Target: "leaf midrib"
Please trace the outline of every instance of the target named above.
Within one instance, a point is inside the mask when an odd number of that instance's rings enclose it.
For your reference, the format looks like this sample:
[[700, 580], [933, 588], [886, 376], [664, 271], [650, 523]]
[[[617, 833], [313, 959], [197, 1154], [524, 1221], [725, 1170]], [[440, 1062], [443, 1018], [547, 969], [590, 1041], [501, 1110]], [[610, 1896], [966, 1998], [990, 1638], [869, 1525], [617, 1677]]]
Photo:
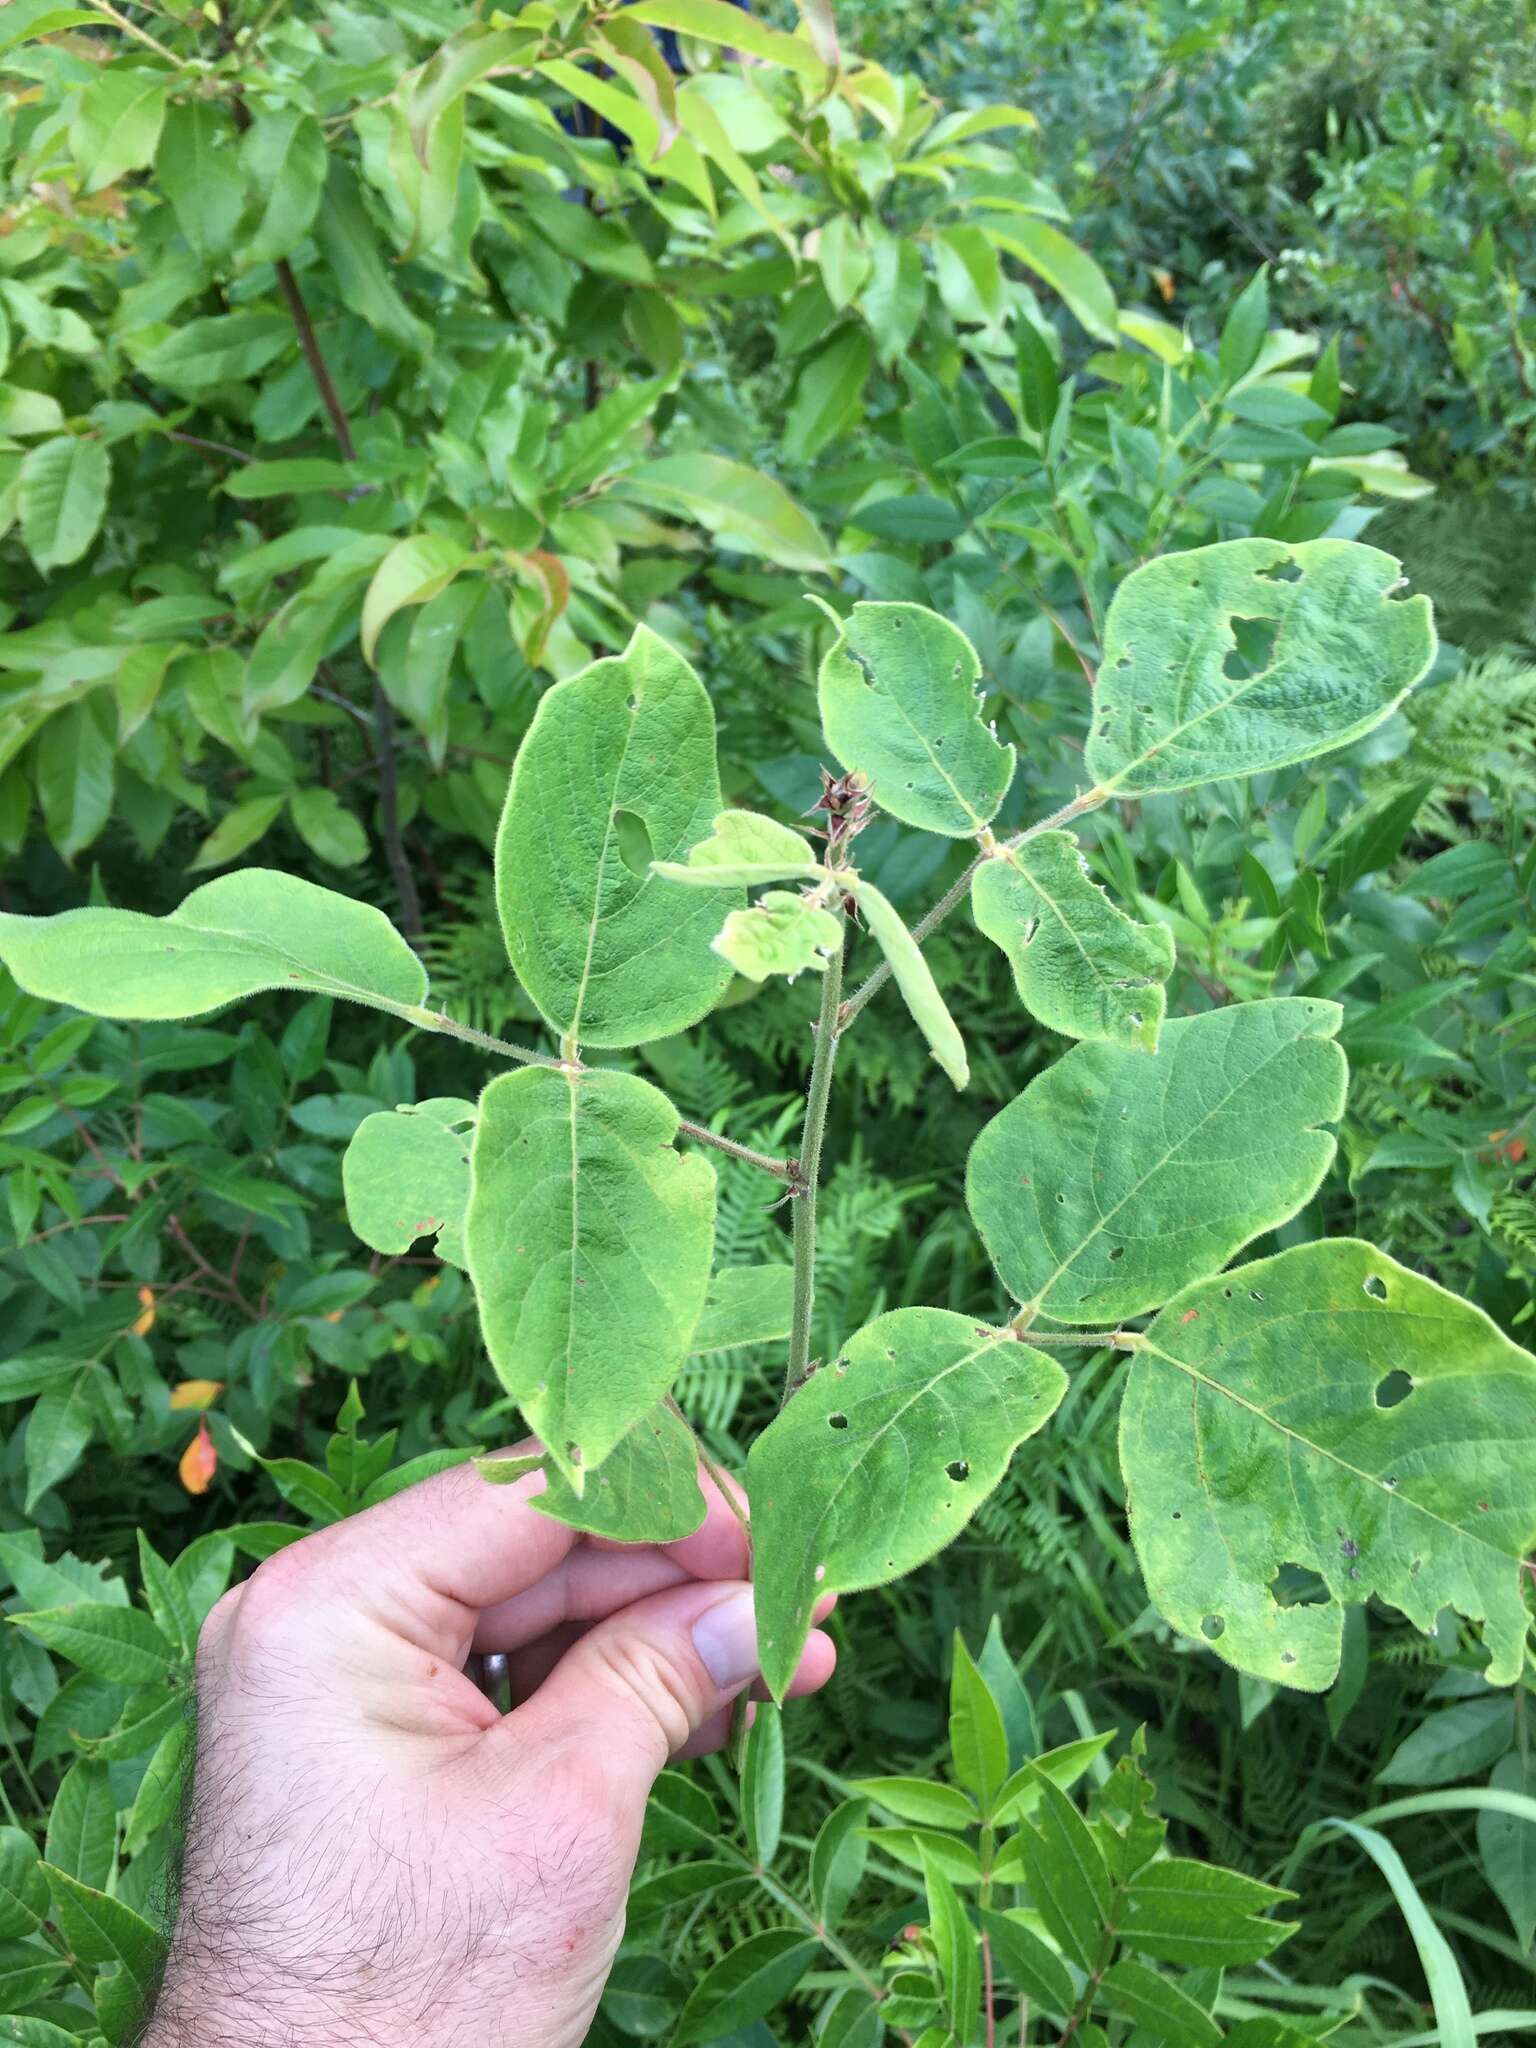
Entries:
[[[1126, 1204], [1135, 1198], [1155, 1175], [1160, 1172], [1213, 1117], [1224, 1111], [1240, 1087], [1247, 1085], [1292, 1046], [1311, 1039], [1321, 1043], [1334, 1043], [1330, 1034], [1302, 1031], [1273, 1048], [1263, 1061], [1248, 1071], [1239, 1083], [1230, 1088], [1220, 1103], [1214, 1105], [1182, 1134], [1177, 1144], [1171, 1147], [1147, 1168], [1113, 1207], [1101, 1215], [1093, 1227], [1077, 1244], [1070, 1257], [1059, 1263], [1041, 1288], [1023, 1307], [1032, 1312], [1039, 1312], [1051, 1291]], [[1300, 1135], [1310, 1135], [1322, 1130], [1319, 1124], [1307, 1124]]]

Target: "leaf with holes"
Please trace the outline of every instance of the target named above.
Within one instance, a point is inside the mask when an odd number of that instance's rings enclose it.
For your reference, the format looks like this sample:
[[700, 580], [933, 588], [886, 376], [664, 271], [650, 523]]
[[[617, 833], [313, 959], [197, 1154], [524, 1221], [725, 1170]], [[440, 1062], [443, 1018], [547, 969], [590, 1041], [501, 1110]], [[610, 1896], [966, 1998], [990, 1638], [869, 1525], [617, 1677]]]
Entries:
[[418, 1238], [435, 1237], [438, 1255], [452, 1265], [464, 1266], [463, 1221], [469, 1193], [469, 1152], [476, 1105], [463, 1099], [444, 1097], [365, 1117], [352, 1137], [342, 1161], [343, 1189], [349, 1223], [367, 1245], [392, 1257], [405, 1253]]
[[530, 1505], [550, 1518], [590, 1534], [631, 1543], [670, 1543], [691, 1534], [704, 1520], [707, 1506], [698, 1481], [698, 1447], [686, 1421], [662, 1404], [628, 1430], [595, 1472], [588, 1473], [583, 1493], [578, 1497], [557, 1467], [547, 1467], [547, 1490], [533, 1497]]
[[921, 605], [896, 602], [860, 602], [839, 626], [839, 637], [822, 661], [818, 682], [821, 717], [828, 746], [845, 769], [861, 774], [880, 807], [903, 822], [952, 837], [971, 837], [994, 817], [1012, 780], [1015, 756], [982, 722], [979, 691], [980, 663], [970, 640], [956, 627]]
[[420, 1006], [427, 989], [426, 975], [412, 950], [377, 909], [288, 874], [253, 867], [206, 882], [164, 918], [113, 908], [82, 908], [43, 918], [0, 913], [0, 959], [26, 991], [104, 1017], [145, 1021], [196, 1017], [261, 990], [278, 988], [337, 996], [390, 1009]]
[[1107, 614], [1086, 767], [1103, 789], [1125, 796], [1186, 788], [1224, 777], [1246, 776], [1309, 759], [1356, 739], [1381, 723], [1430, 669], [1437, 642], [1427, 597], [1392, 598], [1402, 574], [1394, 557], [1357, 543], [1326, 539], [1296, 545], [1250, 538], [1164, 556], [1145, 564], [1122, 582]]
[[759, 983], [779, 973], [791, 979], [807, 970], [824, 972], [829, 959], [843, 943], [843, 923], [839, 916], [790, 892], [772, 889], [745, 910], [733, 910], [712, 945], [746, 979]]
[[679, 1115], [661, 1092], [637, 1077], [614, 1072], [530, 1067], [493, 1079], [480, 1098], [463, 1240], [494, 1370], [575, 1492], [627, 1432], [662, 1399], [687, 1355], [710, 1277], [716, 1176], [704, 1157], [674, 1150]]
[[1536, 1362], [1476, 1309], [1362, 1242], [1311, 1242], [1184, 1290], [1153, 1323], [1132, 1365], [1122, 1411], [1120, 1447], [1136, 1549], [1152, 1600], [1173, 1625], [1249, 1673], [1310, 1691], [1326, 1688], [1339, 1668], [1344, 1607], [1376, 1596], [1427, 1632], [1446, 1606], [1482, 1625], [1491, 1683], [1510, 1684], [1520, 1674], [1527, 1631], [1521, 1568], [1536, 1530]]
[[731, 966], [711, 948], [721, 924], [721, 893], [691, 888], [652, 871], [653, 862], [676, 862], [706, 837], [721, 808], [713, 713], [705, 691], [688, 663], [655, 634], [639, 626], [623, 655], [599, 661], [546, 692], [517, 756], [496, 845], [496, 898], [508, 951], [520, 979], [554, 1031], [600, 1047], [628, 1046], [687, 1029], [715, 1005], [730, 980]]
[[822, 872], [813, 849], [799, 833], [761, 814], [743, 810], [727, 810], [713, 820], [710, 835], [690, 848], [685, 862], [653, 862], [655, 872], [669, 879], [695, 886], [741, 888], [789, 880], [813, 881]]
[[972, 882], [972, 912], [978, 929], [998, 945], [1010, 962], [1021, 1001], [1040, 1022], [1065, 1035], [1155, 1051], [1166, 1008], [1164, 984], [1175, 965], [1175, 943], [1166, 927], [1138, 923], [1115, 906], [1091, 877], [1073, 836], [1049, 831], [1015, 848], [1003, 848], [977, 868]]
[[1347, 1084], [1347, 1063], [1333, 1039], [1343, 1015], [1337, 1004], [1313, 999], [1283, 998], [1244, 1004], [1167, 1024], [1156, 1055], [1104, 1045], [1078, 1045], [1038, 1078], [981, 1131], [968, 1160], [966, 1200], [1004, 1284], [1028, 1308], [1056, 1321], [1095, 1324], [1144, 1313], [1189, 1282], [1217, 1269], [1250, 1239], [1288, 1219], [1315, 1192], [1335, 1153], [1335, 1140], [1322, 1126], [1340, 1117]]
[[938, 1309], [908, 1308], [882, 1315], [850, 1339], [836, 1359], [813, 1374], [751, 1447], [747, 1478], [753, 1517], [761, 1669], [775, 1697], [782, 1700], [805, 1644], [815, 1601], [824, 1593], [862, 1590], [911, 1571], [957, 1535], [1002, 1475], [1016, 1446], [1040, 1428], [1058, 1406], [1067, 1382], [1058, 1364], [1007, 1332], [979, 1327], [972, 1319]]

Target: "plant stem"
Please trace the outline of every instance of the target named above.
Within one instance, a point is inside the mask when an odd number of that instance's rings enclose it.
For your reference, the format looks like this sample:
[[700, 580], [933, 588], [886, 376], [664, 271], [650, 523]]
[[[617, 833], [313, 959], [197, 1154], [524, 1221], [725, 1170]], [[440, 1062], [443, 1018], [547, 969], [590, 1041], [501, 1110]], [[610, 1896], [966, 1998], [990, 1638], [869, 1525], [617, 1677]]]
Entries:
[[420, 897], [414, 874], [404, 848], [399, 819], [396, 730], [393, 709], [381, 683], [375, 682], [373, 699], [374, 727], [378, 769], [380, 827], [400, 906], [401, 928], [408, 941], [415, 941], [421, 934], [422, 920]]
[[841, 1002], [846, 926], [827, 960], [802, 1140], [798, 1160], [799, 1178], [793, 1193], [793, 1307], [788, 1359], [781, 1408], [807, 1376], [814, 1300], [815, 1231], [819, 1165], [838, 1039], [843, 1028]]
[[[1005, 850], [1013, 851], [1045, 832], [1059, 828], [1078, 817], [1103, 805], [1111, 792], [1097, 784], [1056, 811], [1005, 842]], [[944, 896], [912, 927], [912, 936], [919, 945], [941, 924], [968, 894], [973, 876], [988, 855], [981, 852]], [[842, 1008], [839, 1030], [845, 1030], [891, 976], [889, 963], [883, 960]]]
[[694, 1439], [697, 1455], [707, 1474], [743, 1530], [750, 1546], [751, 1535], [750, 1522], [738, 1496], [737, 1488], [726, 1473], [711, 1458], [674, 1396], [668, 1394], [664, 1404], [669, 1412], [687, 1428]]
[[[726, 1854], [745, 1868], [791, 1916], [798, 1920], [858, 1982], [877, 2006], [885, 2001], [888, 1990], [869, 1975], [842, 1941], [814, 1917], [796, 1896], [770, 1874], [754, 1865], [731, 1845], [721, 1844]], [[893, 2027], [893, 2031], [911, 2048], [912, 2036], [901, 2027]]]
[[[380, 681], [374, 677], [372, 703], [379, 781], [379, 824], [388, 864], [400, 904], [402, 930], [408, 939], [417, 939], [421, 930], [421, 908], [419, 894], [401, 834], [398, 809], [397, 747], [393, 709]], [[298, 340], [343, 460], [350, 464], [358, 460], [349, 420], [321, 348], [300, 285], [286, 257], [274, 264], [278, 285], [297, 332]], [[251, 119], [242, 99], [234, 102], [236, 124], [243, 132]]]
[[[424, 1006], [382, 1003], [378, 1005], [418, 1028], [450, 1036], [523, 1065], [532, 1065], [561, 1070], [571, 1065], [568, 1060], [542, 1053], [480, 1031]], [[765, 1154], [689, 1120], [679, 1119], [679, 1134], [721, 1151], [794, 1187], [797, 1182], [795, 1163]]]
[[173, 52], [121, 12], [107, 0], [89, 0], [89, 4], [99, 13], [126, 34], [134, 38], [171, 64], [178, 71], [183, 68], [182, 62]]

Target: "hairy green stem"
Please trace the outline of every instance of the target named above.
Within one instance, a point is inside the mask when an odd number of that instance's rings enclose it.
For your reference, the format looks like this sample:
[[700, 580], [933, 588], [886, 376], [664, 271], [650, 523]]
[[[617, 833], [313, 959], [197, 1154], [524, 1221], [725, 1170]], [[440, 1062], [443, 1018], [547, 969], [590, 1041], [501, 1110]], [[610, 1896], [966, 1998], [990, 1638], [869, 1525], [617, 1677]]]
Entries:
[[[562, 1070], [573, 1063], [569, 1060], [539, 1052], [470, 1027], [427, 1007], [379, 1002], [380, 1006], [420, 1029], [451, 1036], [516, 1063]], [[678, 1127], [680, 1134], [755, 1167], [792, 1186], [796, 1180], [794, 1164], [753, 1149], [697, 1123], [681, 1118]]]
[[798, 1162], [798, 1184], [793, 1193], [793, 1303], [788, 1359], [781, 1406], [807, 1377], [814, 1298], [815, 1234], [819, 1165], [838, 1039], [843, 1026], [840, 1012], [846, 932], [844, 926], [839, 943], [827, 959], [802, 1139]]
[[[1014, 850], [1047, 831], [1058, 829], [1078, 817], [1101, 806], [1112, 792], [1097, 784], [1056, 811], [1004, 842], [1006, 850]], [[988, 854], [983, 851], [951, 887], [912, 928], [912, 936], [920, 945], [950, 914], [968, 894], [973, 877]], [[890, 964], [883, 960], [841, 1009], [840, 1029], [844, 1031], [891, 976]]]

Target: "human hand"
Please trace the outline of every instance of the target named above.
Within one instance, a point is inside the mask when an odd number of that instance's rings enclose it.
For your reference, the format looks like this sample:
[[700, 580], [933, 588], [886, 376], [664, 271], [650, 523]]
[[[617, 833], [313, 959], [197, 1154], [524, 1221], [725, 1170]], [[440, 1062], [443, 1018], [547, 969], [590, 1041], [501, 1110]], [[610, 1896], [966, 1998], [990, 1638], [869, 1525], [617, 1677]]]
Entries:
[[[620, 1938], [649, 1786], [668, 1760], [722, 1745], [732, 1700], [758, 1672], [745, 1532], [707, 1481], [708, 1517], [694, 1536], [664, 1547], [618, 1545], [579, 1535], [529, 1507], [543, 1475], [496, 1487], [466, 1465], [277, 1553], [212, 1610], [199, 1641], [197, 1758], [177, 1922], [145, 2048], [512, 2048], [573, 2048], [584, 2039]], [[462, 1670], [470, 1650], [507, 1653], [515, 1706], [504, 1717]], [[793, 1690], [811, 1691], [831, 1675], [833, 1647], [812, 1634]]]

